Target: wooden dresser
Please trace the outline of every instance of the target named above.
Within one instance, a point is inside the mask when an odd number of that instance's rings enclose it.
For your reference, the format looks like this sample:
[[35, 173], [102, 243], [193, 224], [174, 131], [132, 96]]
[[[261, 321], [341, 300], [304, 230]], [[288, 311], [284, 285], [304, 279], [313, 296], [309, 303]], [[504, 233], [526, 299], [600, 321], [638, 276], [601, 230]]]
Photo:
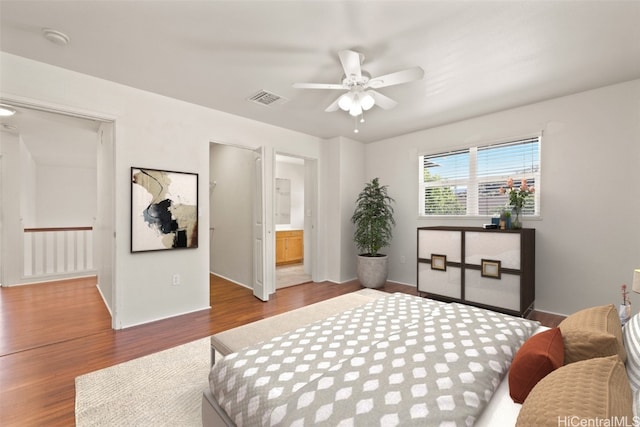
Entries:
[[419, 294], [443, 301], [454, 301], [490, 309], [513, 315], [526, 316], [534, 308], [535, 294], [535, 229], [505, 230], [495, 230], [476, 227], [422, 227], [417, 229], [417, 286]]
[[300, 263], [303, 261], [304, 253], [304, 239], [303, 230], [289, 230], [285, 231], [276, 231], [276, 265]]

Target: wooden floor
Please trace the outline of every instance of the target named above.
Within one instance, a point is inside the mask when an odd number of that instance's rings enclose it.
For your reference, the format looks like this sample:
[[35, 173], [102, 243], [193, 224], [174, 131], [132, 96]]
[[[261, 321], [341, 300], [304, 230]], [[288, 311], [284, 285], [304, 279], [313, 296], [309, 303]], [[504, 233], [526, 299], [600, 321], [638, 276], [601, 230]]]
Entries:
[[[36, 285], [0, 288], [0, 426], [73, 426], [75, 422], [75, 377], [90, 372], [195, 340], [237, 326], [360, 289], [358, 281], [341, 284], [327, 282], [306, 284], [280, 289], [267, 303], [256, 299], [250, 290], [211, 275], [211, 309], [118, 331], [111, 330], [111, 319], [97, 290], [95, 278], [79, 279]], [[534, 318], [549, 326], [555, 326], [561, 318], [534, 312]], [[388, 283], [383, 290], [416, 294], [414, 287]]]

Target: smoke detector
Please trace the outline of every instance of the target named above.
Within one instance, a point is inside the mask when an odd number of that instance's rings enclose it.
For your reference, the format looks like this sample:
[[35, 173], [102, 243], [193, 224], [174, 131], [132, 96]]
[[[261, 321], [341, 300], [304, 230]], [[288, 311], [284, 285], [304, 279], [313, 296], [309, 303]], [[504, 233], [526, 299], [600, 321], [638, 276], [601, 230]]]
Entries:
[[69, 43], [70, 39], [67, 35], [59, 31], [49, 28], [43, 28], [42, 31], [44, 38], [55, 44], [62, 46], [66, 46]]

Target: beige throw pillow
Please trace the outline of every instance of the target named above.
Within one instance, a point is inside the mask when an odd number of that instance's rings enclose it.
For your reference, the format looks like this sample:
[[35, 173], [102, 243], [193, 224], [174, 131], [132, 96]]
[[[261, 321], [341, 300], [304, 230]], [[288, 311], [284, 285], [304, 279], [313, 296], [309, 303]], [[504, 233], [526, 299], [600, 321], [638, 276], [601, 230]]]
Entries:
[[584, 309], [569, 316], [559, 324], [565, 346], [565, 364], [597, 357], [604, 357], [617, 354], [623, 362], [627, 361], [622, 336], [622, 330], [618, 314], [613, 304], [606, 305]]
[[624, 365], [617, 355], [604, 358], [595, 358], [566, 365], [552, 372], [541, 380], [533, 389], [523, 404], [516, 423], [516, 427], [533, 426], [538, 427], [566, 425], [591, 425], [586, 423], [593, 420], [623, 420], [629, 423], [633, 423], [632, 394]]

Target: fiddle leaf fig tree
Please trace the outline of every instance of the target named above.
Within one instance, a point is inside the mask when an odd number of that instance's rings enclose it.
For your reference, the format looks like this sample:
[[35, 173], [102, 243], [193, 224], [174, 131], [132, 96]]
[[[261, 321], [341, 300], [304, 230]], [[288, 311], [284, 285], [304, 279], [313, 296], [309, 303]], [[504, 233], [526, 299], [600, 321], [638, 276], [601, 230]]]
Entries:
[[378, 178], [375, 178], [366, 184], [356, 201], [356, 207], [351, 220], [355, 225], [354, 238], [355, 243], [362, 255], [376, 257], [380, 249], [389, 245], [392, 237], [392, 227], [396, 224], [393, 217], [394, 211], [392, 204], [394, 201], [387, 193], [387, 186], [380, 186]]

